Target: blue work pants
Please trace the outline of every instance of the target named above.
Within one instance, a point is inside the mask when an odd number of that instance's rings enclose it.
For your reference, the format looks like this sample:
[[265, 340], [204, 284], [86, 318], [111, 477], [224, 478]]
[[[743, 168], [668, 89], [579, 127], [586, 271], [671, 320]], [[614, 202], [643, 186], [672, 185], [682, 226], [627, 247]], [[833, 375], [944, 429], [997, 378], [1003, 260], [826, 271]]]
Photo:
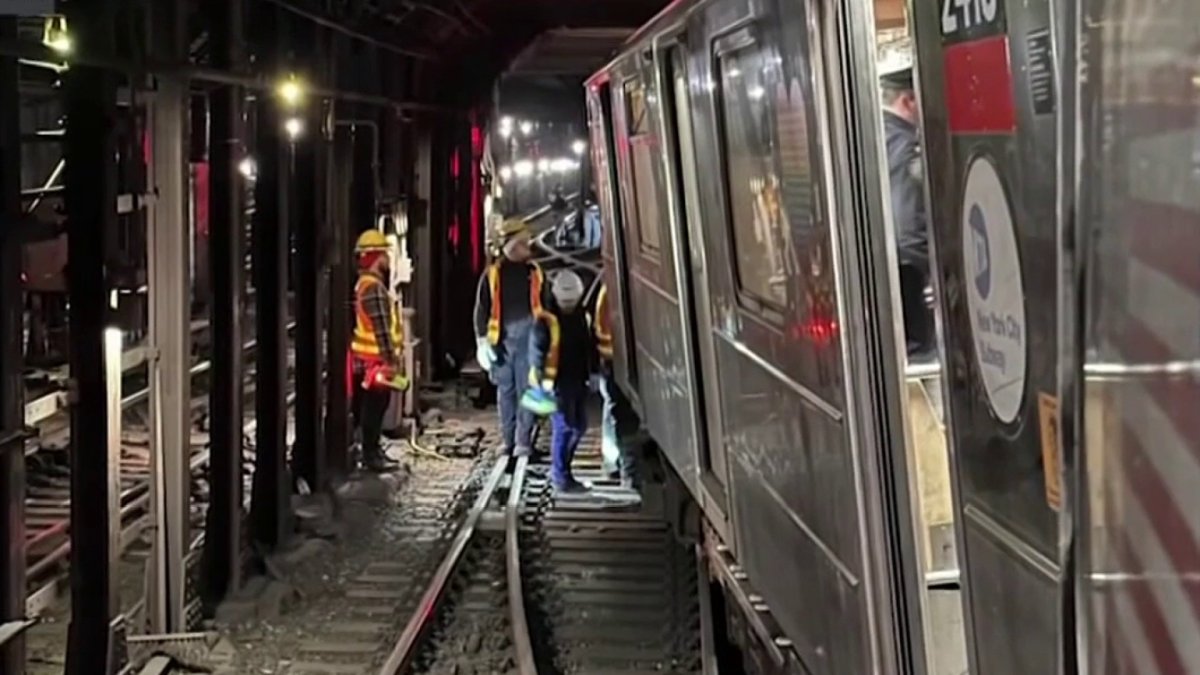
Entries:
[[492, 370], [492, 378], [497, 387], [498, 406], [505, 452], [512, 453], [516, 449], [526, 450], [531, 449], [531, 437], [534, 424], [534, 415], [520, 406], [520, 401], [528, 385], [529, 367], [529, 343], [533, 320], [529, 319], [505, 326], [502, 343], [497, 350], [497, 361]]
[[554, 486], [560, 488], [566, 487], [574, 481], [571, 469], [571, 464], [577, 448], [587, 428], [587, 417], [586, 408], [588, 392], [586, 386], [572, 385], [560, 389], [557, 396], [557, 410], [552, 416], [552, 450], [551, 479]]

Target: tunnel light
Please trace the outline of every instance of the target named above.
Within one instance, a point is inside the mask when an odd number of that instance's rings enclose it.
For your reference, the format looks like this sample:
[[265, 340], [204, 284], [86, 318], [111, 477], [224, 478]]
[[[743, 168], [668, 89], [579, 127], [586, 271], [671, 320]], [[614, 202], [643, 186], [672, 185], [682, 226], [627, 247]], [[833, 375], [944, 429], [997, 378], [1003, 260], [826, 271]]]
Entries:
[[765, 89], [760, 86], [754, 86], [749, 89], [747, 93], [751, 100], [758, 100], [762, 99], [765, 95]]
[[555, 173], [567, 173], [577, 168], [579, 163], [569, 158], [559, 158], [552, 161], [549, 168]]
[[581, 140], [575, 140], [572, 145], [572, 150], [576, 156], [581, 156], [586, 152], [587, 145], [585, 141], [580, 139]]
[[295, 74], [291, 74], [279, 84], [277, 88], [277, 93], [279, 97], [285, 105], [291, 108], [296, 108], [301, 104], [305, 96], [306, 88]]
[[290, 140], [294, 141], [303, 134], [304, 126], [301, 119], [293, 116], [288, 118], [285, 122], [284, 128]]
[[551, 168], [551, 162], [548, 158], [543, 158], [538, 160], [537, 165], [537, 169], [539, 173], [547, 173]]
[[256, 177], [256, 173], [257, 169], [255, 160], [250, 157], [245, 157], [238, 163], [238, 170], [247, 180], [254, 180]]
[[43, 32], [43, 45], [61, 55], [68, 55], [73, 50], [73, 42], [67, 28], [67, 22], [65, 16], [53, 16], [45, 18]]
[[534, 126], [532, 122], [528, 121], [522, 121], [520, 124], [520, 129], [523, 135], [528, 136], [532, 133]]
[[502, 180], [506, 182], [512, 178], [513, 172], [513, 168], [509, 166], [505, 165], [500, 168], [499, 173]]
[[512, 129], [509, 127], [502, 127], [498, 130], [502, 138], [507, 139], [511, 137], [512, 133]]
[[533, 162], [529, 160], [520, 160], [513, 165], [513, 172], [518, 177], [527, 177], [533, 174], [534, 168]]

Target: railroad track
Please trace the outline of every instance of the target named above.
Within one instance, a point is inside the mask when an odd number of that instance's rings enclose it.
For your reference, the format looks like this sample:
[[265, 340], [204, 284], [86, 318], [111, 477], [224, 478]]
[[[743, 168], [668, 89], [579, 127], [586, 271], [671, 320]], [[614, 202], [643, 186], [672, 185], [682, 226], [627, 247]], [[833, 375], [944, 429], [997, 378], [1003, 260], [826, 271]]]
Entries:
[[695, 559], [690, 548], [676, 541], [667, 523], [656, 513], [640, 510], [637, 502], [601, 474], [597, 437], [588, 436], [577, 460], [578, 474], [597, 485], [593, 496], [555, 500], [547, 480], [548, 464], [500, 458], [471, 512], [480, 516], [465, 522], [418, 606], [378, 675], [406, 673], [456, 674], [511, 673], [530, 675], [557, 673], [698, 673], [700, 632]]
[[[40, 616], [53, 606], [68, 572], [67, 563], [70, 551], [70, 499], [69, 430], [65, 408], [39, 421], [39, 435], [29, 443], [25, 514], [28, 595], [27, 615]], [[151, 463], [146, 407], [149, 397], [147, 389], [138, 389], [123, 398], [122, 443], [120, 473], [120, 554], [126, 554], [150, 524], [150, 495]], [[207, 410], [208, 394], [198, 393], [191, 401], [192, 425], [190, 470], [193, 484], [192, 497], [193, 528], [198, 532], [203, 531], [203, 491], [195, 489], [202, 484], [208, 460], [207, 434], [200, 428], [200, 422]], [[249, 402], [253, 400], [253, 364], [249, 361], [244, 392]], [[206, 373], [211, 365], [202, 360], [190, 369], [193, 377]], [[244, 355], [252, 356], [256, 343], [252, 340], [244, 344]], [[247, 468], [253, 465], [253, 454], [245, 458]], [[126, 372], [126, 380], [136, 376]], [[252, 418], [245, 427], [252, 428]], [[247, 485], [244, 494], [251, 494]]]

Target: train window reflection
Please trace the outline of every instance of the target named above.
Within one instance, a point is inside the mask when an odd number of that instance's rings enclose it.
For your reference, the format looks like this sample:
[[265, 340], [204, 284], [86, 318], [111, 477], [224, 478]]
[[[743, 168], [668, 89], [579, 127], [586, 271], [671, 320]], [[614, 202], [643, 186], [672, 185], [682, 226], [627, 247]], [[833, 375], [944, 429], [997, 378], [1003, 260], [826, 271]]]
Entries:
[[783, 308], [787, 303], [785, 256], [779, 238], [787, 228], [781, 201], [781, 183], [776, 167], [776, 140], [774, 136], [770, 98], [765, 95], [771, 85], [763, 68], [773, 71], [766, 62], [762, 48], [752, 45], [722, 54], [718, 60], [721, 85], [722, 140], [727, 164], [726, 185], [736, 259], [736, 275], [741, 291], [770, 305]]
[[636, 223], [640, 251], [657, 257], [660, 248], [658, 205], [654, 173], [654, 151], [656, 142], [648, 116], [648, 107], [644, 88], [637, 79], [627, 82], [625, 86], [626, 114], [630, 150], [631, 168], [637, 213]]

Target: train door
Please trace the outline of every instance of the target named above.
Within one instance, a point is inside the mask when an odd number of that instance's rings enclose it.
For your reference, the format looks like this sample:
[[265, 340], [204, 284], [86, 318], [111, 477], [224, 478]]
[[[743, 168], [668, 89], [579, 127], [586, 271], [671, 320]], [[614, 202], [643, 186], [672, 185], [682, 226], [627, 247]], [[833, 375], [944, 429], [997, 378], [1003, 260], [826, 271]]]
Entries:
[[703, 246], [704, 221], [699, 210], [699, 192], [686, 53], [682, 34], [661, 46], [656, 47], [665, 105], [663, 116], [666, 128], [667, 152], [673, 175], [667, 176], [671, 186], [673, 216], [671, 224], [678, 243], [676, 265], [680, 272], [680, 288], [690, 365], [689, 371], [693, 373], [694, 415], [699, 456], [700, 504], [727, 542], [732, 542], [727, 524], [727, 465], [722, 433], [717, 364], [713, 340], [713, 328], [709, 282]]
[[621, 309], [610, 313], [614, 336], [614, 367], [616, 376], [627, 396], [640, 408], [636, 352], [632, 338], [632, 327], [625, 317], [631, 317], [628, 290], [625, 286], [627, 275], [625, 245], [620, 195], [617, 186], [613, 116], [613, 95], [611, 83], [607, 79], [590, 85], [587, 94], [594, 173], [604, 222], [602, 242], [603, 277], [614, 306]]
[[1057, 530], [1062, 497], [1057, 439], [1058, 309], [1054, 291], [1058, 280], [1055, 45], [1048, 0], [941, 0], [912, 4], [917, 77], [923, 118], [923, 147], [928, 175], [928, 204], [943, 353], [958, 553], [964, 586], [962, 595], [970, 671], [984, 675], [1056, 673], [1059, 642], [1059, 577]]
[[[1200, 154], [1200, 4], [1193, 0], [1162, 0], [1152, 3], [1129, 0], [1087, 0], [1077, 4], [1081, 20], [1062, 24], [1080, 29], [1079, 72], [1088, 74], [1079, 86], [1077, 108], [1067, 105], [1073, 89], [1063, 93], [1064, 112], [1080, 125], [1075, 159], [1077, 220], [1064, 223], [1064, 236], [1071, 236], [1079, 257], [1076, 277], [1063, 276], [1064, 303], [1082, 301], [1077, 346], [1064, 338], [1064, 358], [1074, 356], [1061, 393], [1064, 448], [1077, 447], [1073, 496], [1076, 574], [1076, 631], [1079, 673], [1114, 675], [1200, 673], [1200, 414], [1200, 192], [1196, 191]], [[1074, 284], [1083, 297], [1072, 298], [1069, 291]]]

